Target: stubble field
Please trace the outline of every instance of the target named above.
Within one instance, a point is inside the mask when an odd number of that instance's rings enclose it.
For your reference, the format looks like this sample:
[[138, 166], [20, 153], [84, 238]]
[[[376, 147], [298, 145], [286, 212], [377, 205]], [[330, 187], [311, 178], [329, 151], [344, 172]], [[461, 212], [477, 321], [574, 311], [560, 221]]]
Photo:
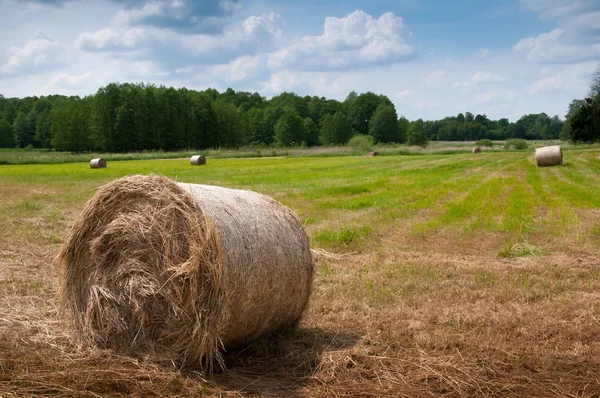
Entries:
[[[564, 166], [536, 169], [532, 152], [364, 157], [209, 159], [206, 167], [191, 167], [186, 159], [109, 162], [108, 169], [91, 170], [86, 163], [42, 165], [0, 166], [0, 396], [252, 396], [330, 396], [334, 397], [423, 396], [469, 397], [476, 396], [563, 396], [600, 397], [600, 149], [566, 150]], [[56, 299], [58, 276], [52, 262], [67, 231], [82, 206], [98, 187], [123, 175], [153, 172], [181, 181], [253, 190], [272, 196], [297, 212], [311, 239], [316, 268], [313, 292], [306, 315], [297, 330], [266, 337], [226, 354], [227, 370], [212, 375], [164, 368], [79, 344], [60, 315]]]

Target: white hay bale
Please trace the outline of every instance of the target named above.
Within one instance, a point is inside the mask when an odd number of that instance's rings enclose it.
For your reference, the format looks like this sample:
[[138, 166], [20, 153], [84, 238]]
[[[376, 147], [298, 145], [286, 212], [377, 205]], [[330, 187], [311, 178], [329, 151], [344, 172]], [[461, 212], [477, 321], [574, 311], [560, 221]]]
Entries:
[[190, 158], [190, 164], [193, 165], [205, 165], [206, 163], [206, 158], [202, 155], [195, 155]]
[[540, 167], [549, 166], [553, 166], [563, 164], [563, 153], [562, 148], [559, 144], [555, 146], [550, 146], [538, 148], [536, 149], [535, 154], [536, 166]]
[[107, 163], [105, 159], [101, 158], [95, 158], [90, 161], [90, 166], [92, 169], [105, 168], [107, 167]]
[[472, 151], [472, 153], [477, 154], [477, 153], [481, 153], [482, 151], [480, 147], [475, 147]]

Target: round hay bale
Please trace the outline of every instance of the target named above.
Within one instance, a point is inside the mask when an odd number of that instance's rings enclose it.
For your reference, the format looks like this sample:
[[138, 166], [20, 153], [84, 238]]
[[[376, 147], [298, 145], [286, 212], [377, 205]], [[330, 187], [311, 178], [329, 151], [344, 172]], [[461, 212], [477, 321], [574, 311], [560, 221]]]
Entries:
[[482, 151], [480, 147], [475, 147], [472, 151], [473, 154], [481, 153]]
[[378, 152], [371, 152], [366, 155], [364, 156], [369, 157], [373, 157], [378, 155]]
[[61, 299], [63, 307], [83, 336], [101, 347], [111, 348], [121, 353], [178, 366], [212, 368], [214, 361], [223, 366], [220, 349], [233, 347], [265, 334], [296, 324], [305, 309], [311, 291], [313, 268], [309, 242], [300, 222], [291, 210], [273, 199], [255, 192], [192, 184], [176, 183], [163, 176], [127, 176], [103, 186], [86, 204], [61, 249], [58, 259], [61, 271]]
[[105, 159], [101, 158], [95, 158], [90, 161], [90, 166], [92, 169], [105, 168], [107, 167], [107, 163]]
[[190, 164], [193, 165], [205, 165], [206, 163], [206, 159], [204, 156], [200, 155], [195, 155], [190, 158]]
[[556, 165], [563, 164], [563, 155], [562, 148], [559, 144], [555, 146], [551, 146], [536, 148], [535, 154], [536, 166], [541, 167], [548, 166], [552, 166]]

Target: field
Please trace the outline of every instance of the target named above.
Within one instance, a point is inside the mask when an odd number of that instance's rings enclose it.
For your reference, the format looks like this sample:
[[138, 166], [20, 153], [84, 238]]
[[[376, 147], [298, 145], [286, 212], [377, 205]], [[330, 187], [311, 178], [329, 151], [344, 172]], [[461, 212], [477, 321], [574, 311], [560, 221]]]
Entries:
[[[599, 397], [600, 389], [600, 149], [566, 150], [564, 167], [536, 168], [532, 151], [364, 157], [358, 156], [225, 159], [210, 158], [206, 167], [190, 167], [186, 159], [111, 161], [107, 169], [91, 170], [86, 163], [0, 166], [0, 397], [25, 396], [281, 396], [376, 397], [382, 396], [511, 397], [536, 396]], [[316, 263], [314, 287], [308, 310], [298, 329], [267, 337], [226, 354], [227, 370], [213, 374], [166, 369], [104, 351], [79, 345], [60, 315], [56, 304], [57, 274], [52, 262], [66, 232], [83, 205], [99, 186], [123, 175], [156, 172], [181, 181], [255, 190], [272, 196], [297, 212], [310, 237]]]

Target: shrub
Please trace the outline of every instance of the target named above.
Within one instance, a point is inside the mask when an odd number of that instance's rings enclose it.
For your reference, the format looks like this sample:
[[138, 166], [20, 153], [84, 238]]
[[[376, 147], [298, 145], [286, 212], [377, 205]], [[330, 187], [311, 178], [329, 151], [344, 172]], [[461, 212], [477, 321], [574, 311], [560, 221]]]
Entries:
[[510, 139], [505, 142], [505, 148], [508, 149], [527, 149], [529, 145], [528, 144], [526, 140], [522, 139]]
[[488, 139], [483, 139], [476, 141], [475, 145], [482, 146], [493, 147], [493, 143], [492, 140]]
[[374, 144], [374, 139], [372, 136], [364, 135], [356, 135], [350, 139], [347, 145], [354, 149], [356, 151], [363, 151], [367, 152], [372, 151]]

